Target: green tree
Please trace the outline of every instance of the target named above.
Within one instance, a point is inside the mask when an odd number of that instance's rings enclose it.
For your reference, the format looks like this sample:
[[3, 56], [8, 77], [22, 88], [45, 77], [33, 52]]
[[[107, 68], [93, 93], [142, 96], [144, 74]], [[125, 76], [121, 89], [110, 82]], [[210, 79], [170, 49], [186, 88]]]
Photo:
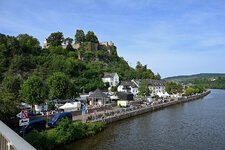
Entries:
[[68, 37], [64, 40], [64, 44], [66, 45], [66, 49], [69, 51], [73, 51], [74, 50], [72, 46], [73, 39]]
[[52, 99], [65, 99], [70, 97], [71, 95], [71, 83], [68, 76], [63, 73], [59, 72], [55, 73], [52, 76], [48, 78], [47, 82], [49, 89], [49, 98]]
[[97, 43], [99, 42], [97, 37], [94, 33], [93, 31], [88, 31], [85, 37], [86, 41], [86, 42], [90, 42]]
[[157, 80], [161, 80], [161, 77], [159, 73], [157, 73], [154, 78]]
[[22, 83], [21, 77], [17, 75], [17, 76], [8, 75], [10, 76], [6, 76], [3, 81], [2, 86], [4, 91], [9, 93], [13, 93], [16, 99], [17, 97], [18, 99], [20, 87]]
[[68, 46], [68, 45], [72, 45], [73, 39], [69, 37], [68, 36], [65, 40], [64, 38], [64, 44]]
[[140, 61], [137, 61], [136, 68], [136, 70], [140, 71], [143, 67]]
[[166, 85], [166, 89], [165, 89], [167, 93], [172, 94], [182, 93], [183, 91], [183, 86], [181, 84], [171, 81], [169, 82], [167, 82]]
[[85, 35], [83, 31], [84, 30], [78, 30], [80, 29], [76, 30], [75, 39], [75, 43], [84, 43], [85, 41]]
[[47, 88], [42, 79], [34, 75], [29, 77], [28, 78], [23, 84], [20, 91], [20, 94], [26, 103], [32, 105], [32, 109], [34, 105], [35, 104], [39, 104], [44, 103], [47, 97]]
[[141, 79], [154, 79], [154, 73], [149, 69], [147, 69], [147, 65], [145, 65], [143, 66], [138, 60], [136, 67], [136, 78]]
[[18, 101], [15, 101], [15, 98], [13, 93], [5, 92], [7, 91], [0, 90], [0, 120], [1, 120], [6, 123], [10, 123], [8, 121], [13, 117], [15, 117], [17, 113], [19, 113], [20, 110], [16, 107], [20, 104], [19, 103]]
[[191, 87], [188, 87], [186, 90], [185, 94], [188, 96], [194, 94], [195, 89]]
[[34, 38], [34, 37], [27, 34], [20, 34], [16, 37], [19, 43], [20, 48], [24, 54], [25, 53], [39, 54], [41, 49], [40, 42], [39, 43], [38, 39]]
[[148, 81], [143, 79], [139, 85], [139, 89], [138, 87], [139, 92], [138, 95], [148, 96], [152, 93], [151, 92], [149, 89], [149, 83], [147, 82]]
[[49, 37], [47, 39], [48, 43], [53, 46], [56, 47], [62, 45], [63, 41], [64, 41], [64, 37], [62, 32], [53, 32], [55, 33], [51, 33]]

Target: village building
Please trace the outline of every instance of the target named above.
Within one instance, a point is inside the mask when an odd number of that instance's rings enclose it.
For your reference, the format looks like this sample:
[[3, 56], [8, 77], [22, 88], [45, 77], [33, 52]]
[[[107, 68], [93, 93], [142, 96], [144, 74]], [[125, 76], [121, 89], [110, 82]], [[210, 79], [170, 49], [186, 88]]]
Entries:
[[[149, 90], [153, 93], [151, 94], [157, 95], [161, 97], [163, 96], [167, 96], [169, 95], [166, 91], [165, 89], [166, 85], [166, 81], [164, 80], [158, 80], [148, 79], [145, 81], [147, 81], [149, 85]], [[140, 83], [141, 83], [141, 79], [132, 79], [134, 80], [131, 80], [138, 88]]]
[[119, 77], [117, 73], [107, 73], [103, 76], [102, 81], [105, 83], [109, 83], [109, 86], [112, 87], [117, 86], [119, 83]]
[[89, 104], [92, 105], [100, 105], [101, 106], [107, 104], [105, 103], [109, 103], [109, 99], [100, 89], [96, 89], [93, 93], [90, 94], [88, 100], [89, 98]]
[[117, 90], [118, 92], [122, 92], [133, 93], [131, 94], [136, 95], [138, 92], [138, 87], [135, 83], [128, 81], [122, 81], [120, 85], [118, 86]]

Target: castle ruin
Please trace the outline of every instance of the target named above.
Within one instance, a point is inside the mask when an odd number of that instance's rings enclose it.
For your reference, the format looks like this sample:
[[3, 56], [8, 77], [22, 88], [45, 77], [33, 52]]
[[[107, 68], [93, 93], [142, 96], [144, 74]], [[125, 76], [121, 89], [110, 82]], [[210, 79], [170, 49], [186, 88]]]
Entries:
[[[106, 49], [109, 53], [110, 55], [112, 52], [111, 53], [112, 49], [111, 47], [115, 45], [114, 44], [111, 40], [109, 43], [106, 41], [102, 41], [104, 42], [100, 42], [99, 44], [106, 47]], [[97, 51], [98, 49], [98, 43], [91, 43], [92, 45], [92, 50], [90, 51]], [[49, 46], [49, 44], [46, 38], [44, 40], [44, 48], [48, 48]], [[80, 47], [80, 44], [72, 44], [73, 49], [77, 49], [77, 51]], [[62, 45], [62, 47], [64, 50], [67, 46], [68, 45]]]

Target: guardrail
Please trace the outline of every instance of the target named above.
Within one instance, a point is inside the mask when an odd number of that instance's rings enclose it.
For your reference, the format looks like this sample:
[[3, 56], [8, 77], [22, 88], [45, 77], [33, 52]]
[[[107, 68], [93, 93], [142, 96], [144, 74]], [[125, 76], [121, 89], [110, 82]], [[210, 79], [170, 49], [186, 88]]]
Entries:
[[0, 150], [36, 150], [36, 149], [21, 137], [6, 125], [1, 121], [0, 122]]

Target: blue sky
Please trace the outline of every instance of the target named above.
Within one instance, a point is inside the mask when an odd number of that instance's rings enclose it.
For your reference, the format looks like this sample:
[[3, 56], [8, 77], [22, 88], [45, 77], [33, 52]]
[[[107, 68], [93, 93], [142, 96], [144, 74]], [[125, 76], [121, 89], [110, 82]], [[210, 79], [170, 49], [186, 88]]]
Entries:
[[113, 41], [117, 47], [119, 56], [124, 57], [133, 68], [138, 60], [147, 65], [154, 73], [159, 72], [164, 77], [178, 75], [201, 73], [225, 73], [225, 0], [63, 0], [59, 1], [41, 0], [0, 0], [0, 33], [11, 35], [17, 35], [21, 33], [27, 33], [39, 39], [42, 45], [43, 39], [53, 32], [60, 31], [64, 33], [64, 37], [74, 37], [76, 29], [82, 29], [86, 32], [90, 30], [95, 32], [100, 41]]

